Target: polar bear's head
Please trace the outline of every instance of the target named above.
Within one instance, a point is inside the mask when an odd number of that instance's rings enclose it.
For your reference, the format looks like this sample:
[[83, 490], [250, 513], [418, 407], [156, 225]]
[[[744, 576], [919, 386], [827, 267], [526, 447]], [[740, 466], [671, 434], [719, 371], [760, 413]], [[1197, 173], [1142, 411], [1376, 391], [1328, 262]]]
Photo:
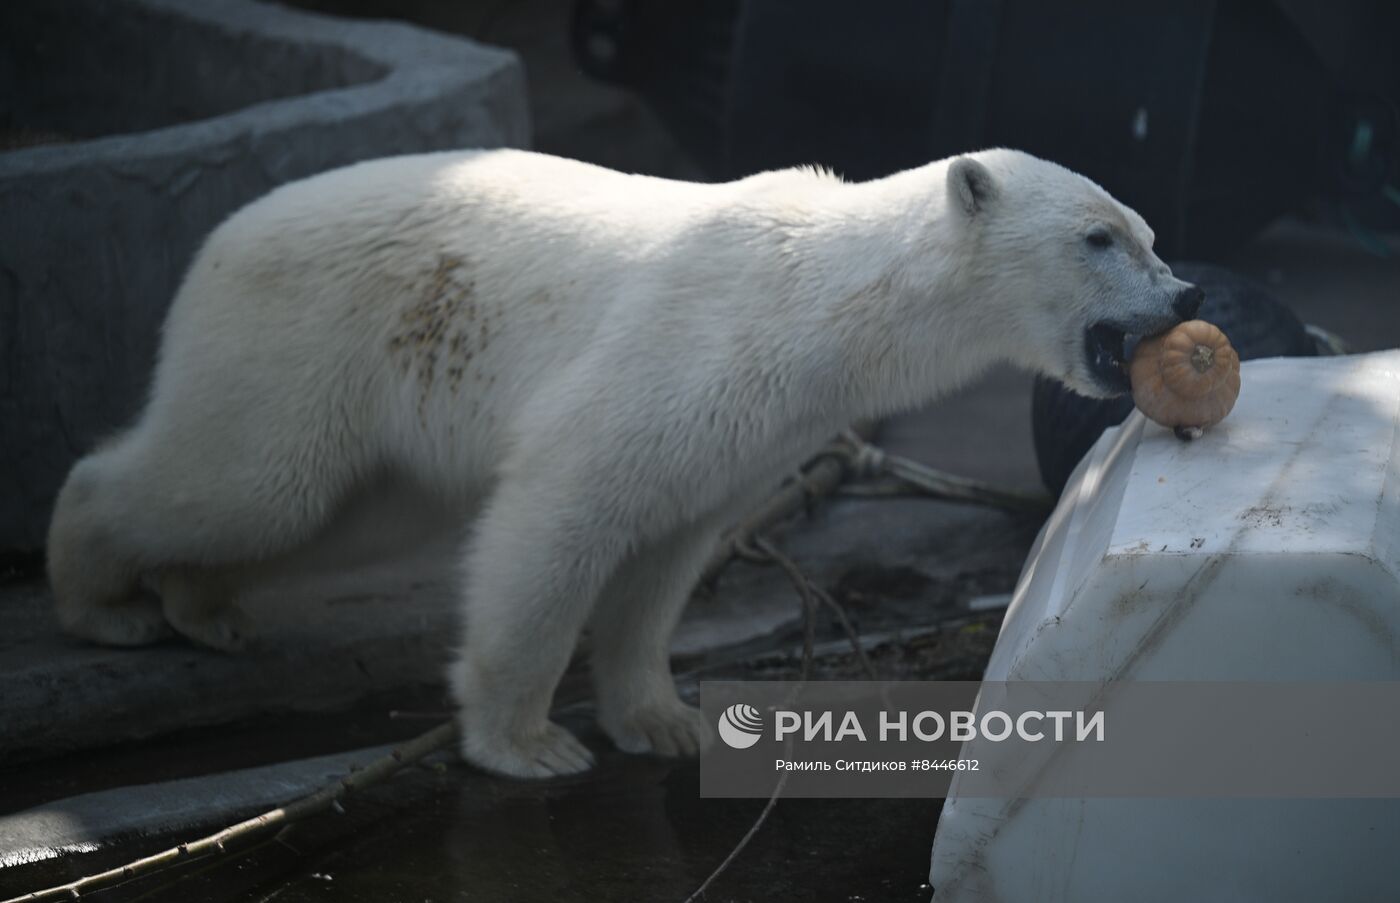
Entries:
[[1153, 251], [1154, 233], [1140, 216], [1086, 178], [1057, 165], [1020, 152], [996, 149], [953, 159], [947, 166], [946, 199], [953, 244], [977, 287], [978, 298], [1009, 345], [1004, 350], [1015, 360], [1058, 378], [1081, 394], [1102, 398], [1130, 390], [1125, 364], [1124, 338], [1158, 333], [1195, 316], [1204, 295], [1199, 288], [1176, 278]]

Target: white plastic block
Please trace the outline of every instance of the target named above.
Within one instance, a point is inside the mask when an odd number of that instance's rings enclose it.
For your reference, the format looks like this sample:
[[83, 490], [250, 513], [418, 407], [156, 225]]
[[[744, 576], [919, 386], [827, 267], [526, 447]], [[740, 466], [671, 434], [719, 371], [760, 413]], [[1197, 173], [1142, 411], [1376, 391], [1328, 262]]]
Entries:
[[[1400, 351], [1334, 358], [1274, 359], [1245, 363], [1240, 398], [1230, 418], [1190, 443], [1136, 414], [1104, 435], [1081, 463], [1027, 559], [987, 672], [986, 680], [1104, 681], [1109, 680], [1400, 680], [1400, 466], [1396, 438], [1400, 423]], [[1021, 903], [1213, 900], [1400, 900], [1400, 800], [1032, 800], [958, 799], [955, 781], [935, 838], [931, 876], [935, 901]]]

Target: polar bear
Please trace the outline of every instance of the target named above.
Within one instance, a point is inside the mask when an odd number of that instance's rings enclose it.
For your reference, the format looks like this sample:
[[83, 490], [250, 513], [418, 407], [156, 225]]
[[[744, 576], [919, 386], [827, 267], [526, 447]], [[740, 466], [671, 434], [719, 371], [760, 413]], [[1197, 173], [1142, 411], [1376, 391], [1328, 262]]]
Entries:
[[1202, 296], [1153, 255], [1153, 233], [1139, 216], [1083, 176], [1017, 151], [993, 150], [947, 159], [867, 183], [847, 183], [814, 168], [773, 171], [725, 184], [690, 184], [628, 174], [530, 152], [495, 150], [425, 154], [366, 162], [289, 184], [237, 212], [215, 230], [193, 262], [168, 314], [150, 399], [135, 425], [77, 463], [58, 497], [48, 542], [48, 566], [59, 617], [69, 631], [99, 642], [132, 646], [174, 630], [213, 647], [235, 647], [241, 629], [230, 573], [309, 541], [365, 482], [394, 473], [477, 515], [463, 549], [462, 643], [449, 680], [460, 709], [462, 755], [490, 771], [533, 778], [586, 770], [592, 753], [548, 717], [552, 694], [586, 622], [593, 627], [592, 673], [601, 728], [623, 751], [694, 755], [711, 734], [698, 712], [680, 701], [669, 672], [668, 643], [687, 597], [722, 528], [843, 426], [927, 403], [1000, 360], [1054, 375], [1089, 396], [1124, 392], [1123, 336], [1158, 332], [1194, 315]]

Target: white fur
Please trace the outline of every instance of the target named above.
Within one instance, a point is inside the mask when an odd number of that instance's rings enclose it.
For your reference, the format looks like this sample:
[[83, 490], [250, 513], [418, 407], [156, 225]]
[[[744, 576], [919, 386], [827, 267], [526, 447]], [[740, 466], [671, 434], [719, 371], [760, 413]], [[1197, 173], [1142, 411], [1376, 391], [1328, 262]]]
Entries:
[[[357, 488], [383, 478], [408, 479], [454, 505], [485, 504], [464, 551], [463, 651], [451, 674], [468, 760], [510, 775], [549, 775], [586, 769], [591, 754], [547, 717], [552, 693], [586, 620], [595, 622], [594, 672], [602, 727], [625, 750], [691, 755], [708, 740], [708, 726], [677, 698], [668, 670], [667, 643], [693, 582], [724, 524], [846, 423], [925, 403], [999, 360], [1017, 361], [1097, 392], [1083, 365], [1083, 328], [1103, 316], [1160, 317], [1171, 281], [1140, 218], [1082, 177], [1015, 151], [990, 151], [855, 185], [809, 169], [772, 172], [720, 186], [669, 182], [516, 150], [415, 155], [360, 164], [283, 187], [237, 213], [216, 230], [194, 262], [169, 314], [150, 403], [134, 427], [77, 464], [61, 494], [50, 533], [50, 571], [60, 615], [70, 630], [105, 643], [144, 643], [173, 628], [209, 645], [235, 647], [242, 635], [230, 573], [308, 541]], [[1086, 252], [1083, 230], [1105, 222], [1128, 239], [1113, 257]], [[137, 591], [143, 578], [156, 584], [160, 602]]]

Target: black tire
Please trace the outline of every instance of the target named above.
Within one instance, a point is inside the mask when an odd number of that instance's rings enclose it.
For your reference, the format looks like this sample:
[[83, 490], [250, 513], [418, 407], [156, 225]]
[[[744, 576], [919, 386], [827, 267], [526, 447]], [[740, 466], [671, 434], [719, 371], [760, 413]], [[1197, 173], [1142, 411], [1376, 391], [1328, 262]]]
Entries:
[[[1206, 296], [1198, 317], [1214, 324], [1224, 332], [1243, 360], [1281, 356], [1316, 356], [1319, 352], [1317, 341], [1306, 330], [1300, 319], [1262, 284], [1222, 267], [1207, 264], [1179, 263], [1172, 266], [1175, 276], [1203, 287]], [[1037, 376], [1033, 390], [1032, 419], [1034, 446], [1042, 481], [1052, 493], [1060, 493], [1077, 464], [1106, 428], [1121, 423], [1134, 408], [1129, 397], [1104, 400], [1090, 399], [1074, 393], [1058, 380]]]

